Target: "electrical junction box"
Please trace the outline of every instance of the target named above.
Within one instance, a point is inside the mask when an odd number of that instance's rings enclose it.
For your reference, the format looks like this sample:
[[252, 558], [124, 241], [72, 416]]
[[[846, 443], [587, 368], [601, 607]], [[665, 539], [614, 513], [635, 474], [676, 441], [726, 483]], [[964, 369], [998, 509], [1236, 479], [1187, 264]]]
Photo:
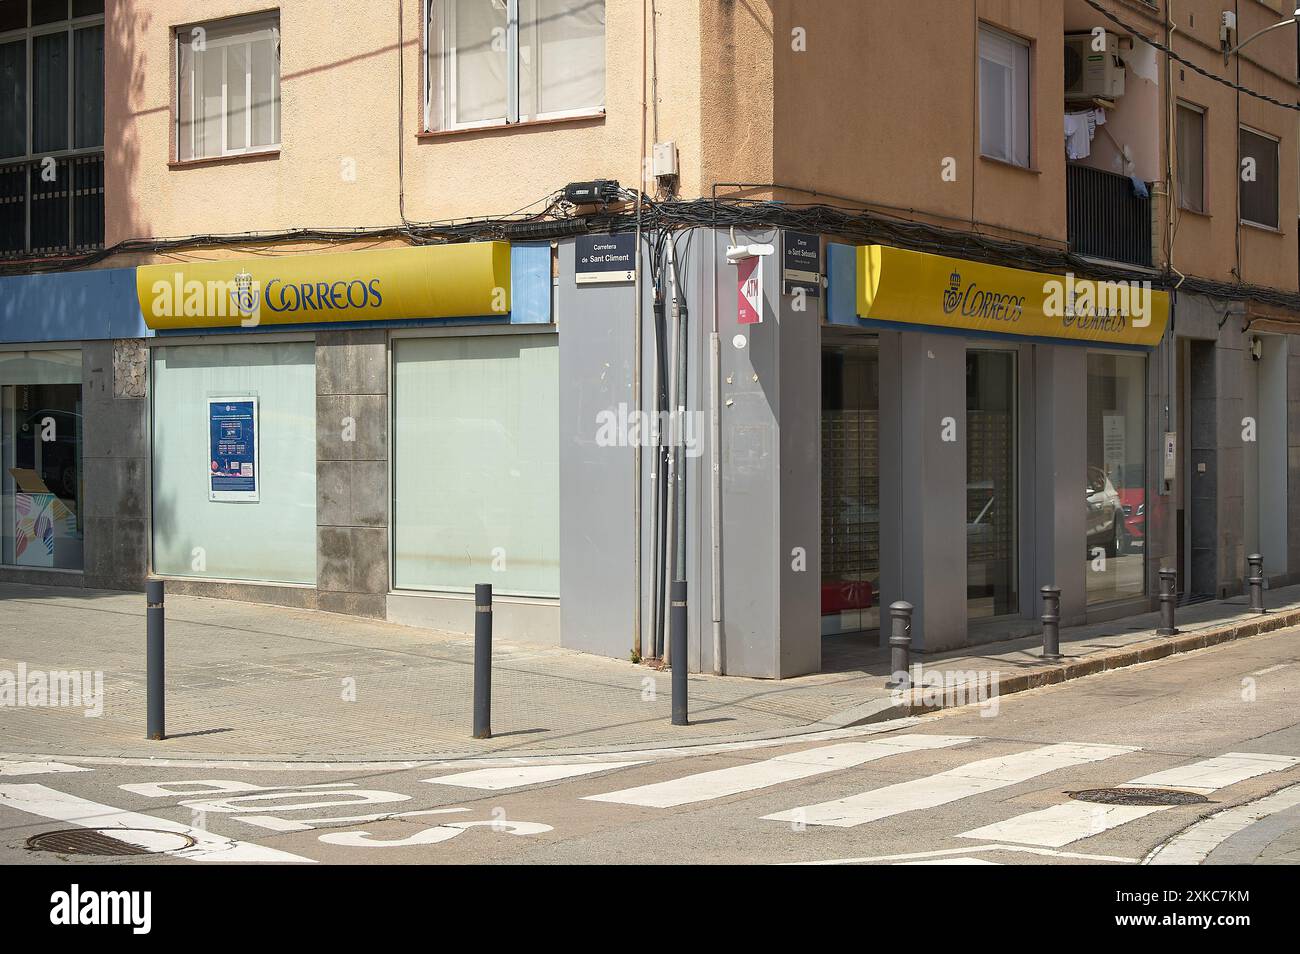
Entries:
[[678, 176], [678, 159], [676, 146], [674, 141], [653, 144], [652, 173], [655, 178], [674, 177]]

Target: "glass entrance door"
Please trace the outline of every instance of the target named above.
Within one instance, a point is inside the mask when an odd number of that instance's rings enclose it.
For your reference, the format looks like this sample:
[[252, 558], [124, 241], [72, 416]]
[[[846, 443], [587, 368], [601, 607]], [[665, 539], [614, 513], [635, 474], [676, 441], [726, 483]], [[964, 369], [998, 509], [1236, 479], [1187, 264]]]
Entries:
[[822, 357], [821, 490], [821, 634], [825, 635], [879, 630], [879, 354], [874, 341], [824, 347]]
[[970, 348], [966, 356], [967, 520], [966, 526], [968, 559], [967, 580], [968, 619], [1008, 615], [1018, 610], [1017, 575], [1017, 514], [1018, 510], [1016, 416], [1016, 352]]

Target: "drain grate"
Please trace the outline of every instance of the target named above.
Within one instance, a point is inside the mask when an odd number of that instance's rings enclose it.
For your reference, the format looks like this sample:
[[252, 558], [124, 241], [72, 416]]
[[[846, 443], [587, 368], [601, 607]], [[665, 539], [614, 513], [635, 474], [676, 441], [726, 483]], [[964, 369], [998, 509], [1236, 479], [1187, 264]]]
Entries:
[[[179, 850], [193, 846], [196, 840], [182, 833], [147, 830], [108, 829], [104, 830], [78, 828], [44, 832], [30, 837], [26, 843], [28, 849], [69, 855], [122, 856], [146, 855], [164, 851]], [[119, 836], [128, 833], [146, 834], [149, 841], [157, 843], [158, 847], [148, 848], [122, 840]]]
[[1097, 804], [1132, 806], [1175, 806], [1207, 803], [1209, 800], [1206, 796], [1192, 792], [1169, 789], [1130, 787], [1120, 787], [1087, 790], [1067, 793], [1072, 799]]

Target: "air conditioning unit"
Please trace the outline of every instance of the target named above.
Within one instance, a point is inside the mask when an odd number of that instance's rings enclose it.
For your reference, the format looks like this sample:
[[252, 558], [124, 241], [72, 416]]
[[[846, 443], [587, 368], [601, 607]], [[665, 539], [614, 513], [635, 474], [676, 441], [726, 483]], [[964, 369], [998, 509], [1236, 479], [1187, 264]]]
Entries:
[[1108, 31], [1104, 36], [1104, 53], [1095, 48], [1103, 43], [1103, 38], [1090, 33], [1067, 34], [1065, 38], [1064, 58], [1065, 70], [1065, 95], [1067, 100], [1083, 100], [1095, 98], [1113, 99], [1123, 96], [1125, 89], [1125, 68], [1119, 53], [1119, 38]]

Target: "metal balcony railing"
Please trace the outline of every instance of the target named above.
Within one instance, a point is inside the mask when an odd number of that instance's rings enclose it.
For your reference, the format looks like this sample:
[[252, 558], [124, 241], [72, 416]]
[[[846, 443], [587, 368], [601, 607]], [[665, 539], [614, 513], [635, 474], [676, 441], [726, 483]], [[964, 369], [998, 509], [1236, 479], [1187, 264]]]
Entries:
[[104, 152], [41, 158], [0, 165], [0, 260], [46, 255], [78, 254], [102, 248], [104, 239]]
[[1145, 267], [1152, 266], [1151, 198], [1136, 196], [1132, 180], [1128, 177], [1069, 162], [1067, 166], [1067, 214], [1069, 246], [1073, 253]]

